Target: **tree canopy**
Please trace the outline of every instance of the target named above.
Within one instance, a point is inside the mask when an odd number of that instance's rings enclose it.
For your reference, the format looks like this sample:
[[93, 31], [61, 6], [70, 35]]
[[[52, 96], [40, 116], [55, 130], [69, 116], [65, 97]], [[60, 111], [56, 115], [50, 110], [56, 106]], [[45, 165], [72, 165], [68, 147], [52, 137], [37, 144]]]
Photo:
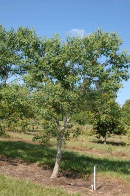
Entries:
[[122, 111], [123, 119], [126, 125], [130, 126], [130, 99], [126, 100], [122, 107]]
[[[102, 118], [102, 122], [99, 127], [102, 127], [102, 137], [106, 131], [110, 125], [112, 121], [114, 125], [109, 129], [117, 128], [116, 123], [118, 124], [119, 120], [115, 122], [113, 121], [118, 112], [118, 107], [115, 102], [115, 100], [118, 91], [122, 84], [122, 80], [127, 80], [129, 76], [128, 71], [130, 64], [130, 57], [126, 51], [119, 52], [119, 48], [122, 43], [122, 41], [116, 33], [112, 33], [104, 32], [100, 29], [88, 36], [80, 37], [73, 37], [67, 36], [65, 42], [62, 42], [61, 38], [56, 34], [51, 38], [46, 38], [48, 37], [41, 38], [37, 36], [34, 30], [26, 28], [19, 27], [16, 32], [12, 29], [8, 33], [1, 27], [1, 32], [0, 44], [1, 42], [0, 54], [1, 58], [0, 65], [1, 72], [0, 73], [2, 79], [6, 77], [7, 69], [10, 73], [12, 67], [17, 70], [17, 74], [22, 74], [24, 83], [30, 91], [33, 103], [35, 102], [35, 107], [31, 107], [31, 109], [39, 118], [43, 119], [42, 122], [44, 129], [44, 137], [50, 137], [55, 135], [57, 138], [57, 153], [55, 166], [51, 177], [57, 177], [58, 171], [60, 165], [62, 144], [64, 137], [68, 138], [70, 133], [76, 134], [77, 127], [73, 125], [71, 119], [74, 114], [90, 110], [94, 117], [95, 125], [99, 125], [99, 122]], [[28, 108], [28, 105], [25, 109], [22, 105], [22, 111]], [[18, 103], [19, 105], [21, 102], [20, 98]], [[6, 54], [5, 61], [4, 58], [4, 54]], [[8, 85], [7, 88], [11, 88]], [[60, 122], [62, 119], [63, 123]], [[8, 34], [12, 36], [7, 36]]]

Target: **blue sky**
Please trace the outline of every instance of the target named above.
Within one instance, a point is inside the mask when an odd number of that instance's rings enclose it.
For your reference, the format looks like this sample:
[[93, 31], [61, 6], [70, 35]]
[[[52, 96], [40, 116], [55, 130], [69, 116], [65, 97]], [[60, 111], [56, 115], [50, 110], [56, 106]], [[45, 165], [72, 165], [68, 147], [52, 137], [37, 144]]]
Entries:
[[[80, 35], [89, 34], [95, 31], [99, 27], [104, 31], [115, 32], [122, 38], [123, 42], [121, 49], [127, 49], [130, 54], [130, 0], [0, 0], [0, 23], [8, 30], [12, 27], [16, 29], [20, 26], [32, 28], [33, 26], [40, 37], [45, 36], [52, 37], [53, 33], [58, 33], [64, 41], [67, 33], [80, 34]], [[130, 99], [130, 79], [128, 82], [124, 82], [124, 88], [119, 91], [117, 101], [122, 105], [126, 99]]]

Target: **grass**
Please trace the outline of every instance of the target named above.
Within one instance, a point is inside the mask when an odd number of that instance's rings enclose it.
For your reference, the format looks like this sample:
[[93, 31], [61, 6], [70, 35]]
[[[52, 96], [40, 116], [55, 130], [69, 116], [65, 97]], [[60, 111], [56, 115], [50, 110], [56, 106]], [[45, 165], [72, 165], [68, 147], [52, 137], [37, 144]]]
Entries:
[[[123, 135], [121, 140], [118, 136], [109, 138], [108, 143], [107, 145], [104, 145], [102, 140], [98, 140], [92, 136], [93, 137], [89, 137], [84, 141], [80, 138], [79, 138], [75, 141], [68, 141], [66, 144], [65, 148], [68, 149], [70, 147], [71, 150], [71, 147], [75, 147], [76, 150], [78, 146], [79, 149], [84, 149], [85, 154], [86, 153], [90, 153], [86, 151], [88, 150], [96, 150], [100, 152], [103, 155], [102, 153], [106, 153], [112, 156], [112, 154], [122, 158], [123, 156], [130, 157], [130, 146], [125, 144], [126, 139], [125, 135], [124, 137]], [[95, 151], [94, 152], [95, 154]]]
[[13, 138], [22, 139], [31, 141], [34, 135], [34, 133], [32, 133], [26, 134], [22, 133], [8, 132], [9, 135]]
[[[110, 155], [103, 156], [99, 156], [94, 154], [90, 154], [86, 152], [75, 152], [71, 150], [63, 150], [62, 156], [61, 167], [64, 171], [65, 170], [72, 172], [77, 172], [83, 176], [83, 177], [87, 177], [89, 175], [93, 173], [93, 167], [96, 163], [98, 166], [98, 174], [114, 177], [117, 177], [127, 181], [130, 182], [130, 157], [126, 158], [118, 157], [114, 157]], [[16, 158], [31, 163], [36, 163], [48, 165], [52, 168], [54, 167], [55, 157], [56, 153], [56, 149], [55, 147], [47, 146], [45, 147], [40, 145], [36, 145], [20, 141], [5, 141], [1, 140], [0, 143], [0, 154], [9, 158]], [[95, 145], [100, 145], [104, 146], [105, 145], [95, 143], [97, 144]], [[123, 147], [124, 149], [125, 151], [125, 147]]]
[[54, 188], [44, 187], [40, 185], [38, 185], [28, 181], [18, 180], [16, 180], [12, 178], [7, 178], [2, 175], [0, 175], [0, 196], [49, 196], [53, 195], [58, 196], [77, 196], [80, 194], [70, 194], [66, 192], [61, 190], [62, 189]]
[[[85, 153], [89, 154], [89, 150], [95, 150], [95, 149], [101, 153], [102, 155], [106, 153], [110, 155], [111, 156], [112, 154], [118, 156], [118, 157], [122, 157], [127, 156], [125, 157], [130, 157], [130, 145], [126, 146], [126, 143], [128, 138], [125, 136], [115, 136], [108, 138], [108, 142], [107, 145], [105, 145], [103, 144], [103, 140], [99, 140], [93, 136], [89, 136], [84, 140], [83, 141], [82, 137], [80, 137], [77, 139], [76, 140], [74, 139], [66, 142], [66, 145], [63, 145], [64, 149], [64, 150], [68, 150], [68, 149], [76, 151], [77, 151], [77, 146], [79, 149], [83, 149], [84, 153]], [[34, 133], [30, 132], [28, 134], [20, 133], [9, 132], [10, 136], [13, 138], [17, 139], [17, 138], [22, 140], [29, 141], [31, 142], [34, 135]], [[55, 147], [56, 145], [56, 139], [51, 138], [51, 145], [52, 143]], [[94, 151], [93, 154], [95, 153]], [[75, 147], [75, 150], [74, 149]]]

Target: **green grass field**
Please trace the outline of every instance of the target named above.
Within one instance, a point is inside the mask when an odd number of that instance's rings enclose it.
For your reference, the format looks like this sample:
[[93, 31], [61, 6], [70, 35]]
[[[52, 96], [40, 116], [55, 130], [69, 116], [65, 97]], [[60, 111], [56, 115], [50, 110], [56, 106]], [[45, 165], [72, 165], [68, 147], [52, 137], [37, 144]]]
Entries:
[[60, 189], [56, 188], [52, 188], [44, 187], [40, 185], [37, 185], [28, 181], [18, 180], [11, 178], [4, 177], [3, 175], [0, 175], [0, 196], [53, 196], [51, 195], [58, 196], [78, 196], [78, 194], [68, 194], [67, 192], [63, 191]]
[[[67, 171], [76, 172], [84, 178], [86, 178], [93, 173], [93, 168], [96, 163], [97, 165], [97, 169], [98, 175], [107, 177], [118, 178], [129, 183], [130, 183], [130, 146], [125, 144], [127, 137], [123, 136], [121, 137], [113, 137], [109, 138], [107, 145], [103, 145], [103, 141], [97, 139], [93, 137], [89, 137], [82, 141], [82, 137], [68, 141], [63, 146], [62, 158], [61, 163], [61, 169]], [[10, 139], [0, 139], [0, 155], [4, 156], [8, 158], [12, 158], [21, 160], [25, 161], [29, 163], [36, 163], [44, 165], [47, 165], [52, 168], [54, 167], [56, 152], [56, 140], [52, 138], [51, 145], [46, 146], [42, 146], [38, 144], [29, 143], [29, 140], [31, 143], [32, 135], [18, 134], [9, 134], [16, 140]], [[4, 184], [6, 180], [11, 182], [14, 187], [16, 182], [21, 186], [19, 181], [14, 181], [10, 179], [4, 178], [2, 175], [0, 178], [3, 179], [3, 186], [0, 189], [1, 190], [0, 195], [11, 195], [12, 187], [9, 194], [4, 194], [6, 183]], [[45, 188], [47, 192], [45, 195], [51, 195], [51, 191], [56, 191], [55, 195], [69, 195], [66, 193], [61, 194], [59, 190], [48, 189]], [[26, 182], [30, 184], [27, 186], [33, 187], [37, 191], [39, 186]], [[28, 188], [24, 195], [29, 195], [30, 188]], [[22, 181], [23, 187], [17, 189], [24, 189], [25, 184]], [[23, 139], [23, 141], [17, 141], [17, 138]], [[43, 186], [39, 189], [42, 193]], [[44, 195], [40, 192], [36, 195]], [[17, 193], [13, 195], [21, 195]]]
[[[130, 181], [130, 147], [128, 144], [126, 147], [125, 142], [126, 138], [118, 138], [120, 137], [110, 138], [108, 141], [109, 144], [105, 145], [100, 141], [89, 137], [86, 141], [82, 141], [82, 138], [72, 140], [67, 142], [63, 147], [61, 166], [62, 169], [69, 171], [74, 171], [80, 173], [84, 177], [89, 174], [93, 173], [93, 167], [96, 163], [98, 166], [98, 173], [104, 175], [112, 176], [116, 176], [124, 180]], [[32, 139], [32, 135], [18, 134], [14, 134], [16, 138], [21, 138], [25, 141], [21, 141], [1, 140], [0, 145], [0, 154], [5, 156], [20, 159], [32, 163], [36, 163], [44, 164], [48, 165], [53, 168], [55, 160], [56, 150], [56, 142], [54, 139], [52, 142], [53, 146], [44, 146], [31, 144], [26, 142]]]

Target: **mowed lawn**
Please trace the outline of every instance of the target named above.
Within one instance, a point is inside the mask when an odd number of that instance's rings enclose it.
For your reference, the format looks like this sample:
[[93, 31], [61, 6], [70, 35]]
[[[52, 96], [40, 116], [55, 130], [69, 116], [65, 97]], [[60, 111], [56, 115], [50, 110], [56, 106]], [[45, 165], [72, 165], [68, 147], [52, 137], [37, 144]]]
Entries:
[[[126, 136], [118, 137], [112, 137], [108, 139], [108, 144], [104, 145], [102, 140], [98, 140], [93, 136], [85, 138], [81, 136], [76, 139], [72, 139], [63, 144], [62, 158], [61, 163], [61, 171], [67, 173], [67, 172], [72, 174], [73, 172], [77, 174], [81, 177], [87, 182], [87, 179], [93, 175], [93, 169], [94, 165], [97, 165], [97, 176], [103, 179], [111, 179], [115, 183], [119, 181], [117, 179], [121, 180], [120, 183], [126, 183], [126, 189], [130, 184], [130, 145], [126, 145], [128, 142]], [[53, 138], [47, 146], [43, 146], [36, 142], [37, 143], [32, 142], [33, 135], [29, 134], [17, 133], [10, 133], [11, 138], [0, 138], [0, 154], [1, 160], [8, 160], [13, 159], [17, 161], [21, 160], [30, 164], [34, 163], [47, 166], [52, 169], [54, 167], [56, 152], [56, 139]], [[74, 194], [67, 191], [63, 191], [61, 188], [47, 187], [45, 185], [34, 183], [30, 181], [26, 180], [20, 180], [2, 175], [0, 173], [0, 196], [48, 196], [52, 195], [59, 196], [78, 196], [82, 195], [78, 193]]]
[[[108, 139], [108, 144], [106, 145], [103, 144], [104, 141], [98, 140], [94, 136], [88, 137], [84, 139], [81, 136], [77, 139], [72, 139], [66, 142], [63, 146], [62, 158], [61, 163], [61, 169], [67, 171], [76, 172], [80, 174], [84, 178], [93, 173], [93, 168], [96, 163], [97, 166], [97, 171], [98, 175], [100, 175], [119, 178], [125, 181], [130, 182], [130, 145], [126, 145], [127, 139], [125, 136], [119, 137], [120, 136], [115, 136]], [[49, 146], [43, 146], [36, 144], [31, 143], [32, 135], [20, 134], [16, 134], [12, 133], [13, 137], [12, 139], [1, 139], [0, 142], [0, 155], [17, 159], [23, 160], [30, 163], [37, 163], [50, 166], [52, 169], [55, 163], [56, 149], [56, 140], [52, 139]], [[21, 141], [16, 141], [18, 137]]]
[[48, 196], [52, 195], [57, 196], [77, 196], [80, 194], [70, 194], [58, 188], [54, 188], [44, 187], [40, 185], [32, 183], [32, 182], [22, 180], [18, 180], [11, 178], [4, 177], [3, 175], [0, 175], [0, 196]]

